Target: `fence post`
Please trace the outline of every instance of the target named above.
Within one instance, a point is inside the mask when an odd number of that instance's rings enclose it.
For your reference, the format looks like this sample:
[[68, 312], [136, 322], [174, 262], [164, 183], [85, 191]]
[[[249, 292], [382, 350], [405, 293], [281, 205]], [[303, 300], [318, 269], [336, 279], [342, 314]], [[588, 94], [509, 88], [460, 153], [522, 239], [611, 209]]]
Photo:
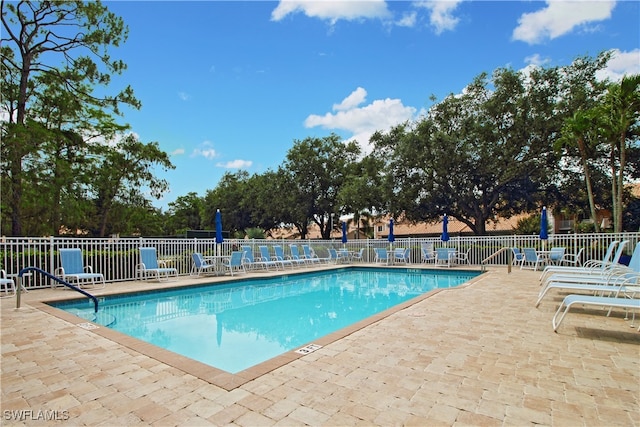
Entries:
[[[55, 263], [54, 265], [55, 260], [55, 256], [54, 252], [55, 248], [55, 240], [54, 236], [50, 236], [49, 240], [50, 240], [49, 244], [50, 264], [51, 267], [55, 275]], [[49, 283], [50, 287], [54, 286], [52, 281], [53, 280], [49, 279]]]

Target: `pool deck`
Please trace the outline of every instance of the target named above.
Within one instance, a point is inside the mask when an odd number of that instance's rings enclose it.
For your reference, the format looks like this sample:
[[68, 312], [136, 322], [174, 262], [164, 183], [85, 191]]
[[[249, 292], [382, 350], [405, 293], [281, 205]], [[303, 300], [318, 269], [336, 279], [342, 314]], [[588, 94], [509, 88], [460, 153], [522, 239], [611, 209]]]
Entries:
[[[87, 329], [78, 326], [78, 319], [47, 307], [41, 301], [71, 297], [71, 291], [59, 289], [34, 290], [22, 295], [22, 307], [17, 310], [14, 297], [1, 299], [1, 395], [2, 425], [49, 425], [58, 424], [102, 426], [130, 425], [185, 426], [227, 425], [244, 426], [300, 426], [405, 425], [409, 426], [472, 425], [640, 426], [640, 333], [621, 314], [615, 311], [609, 318], [602, 309], [573, 309], [555, 334], [550, 321], [563, 293], [549, 294], [537, 309], [534, 305], [539, 291], [538, 272], [494, 268], [462, 288], [437, 291], [316, 342], [323, 347], [302, 356], [293, 352], [234, 376], [101, 328]], [[134, 282], [108, 284], [105, 290], [90, 291], [95, 295], [203, 283], [209, 279], [180, 278], [176, 283]], [[248, 278], [267, 273], [249, 273]]]

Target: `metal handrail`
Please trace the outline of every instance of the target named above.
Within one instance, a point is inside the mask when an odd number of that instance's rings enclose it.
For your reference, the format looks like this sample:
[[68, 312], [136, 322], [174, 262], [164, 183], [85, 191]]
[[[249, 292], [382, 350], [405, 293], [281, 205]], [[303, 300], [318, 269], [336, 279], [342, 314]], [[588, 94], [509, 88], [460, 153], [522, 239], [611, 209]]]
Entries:
[[[98, 311], [98, 299], [94, 296], [78, 287], [71, 284], [39, 268], [35, 267], [26, 267], [21, 269], [18, 275], [21, 282], [24, 273], [31, 271], [36, 271], [57, 282], [86, 296], [93, 300], [94, 306], [94, 312], [97, 313]], [[21, 283], [17, 287], [16, 297], [17, 303], [17, 308], [20, 308], [21, 302], [20, 303], [21, 289], [22, 288]]]
[[488, 261], [489, 261], [495, 257], [496, 257], [506, 251], [507, 251], [507, 263], [508, 273], [511, 273], [511, 266], [512, 262], [511, 255], [512, 257], [512, 252], [511, 248], [505, 247], [503, 247], [481, 261], [482, 269], [483, 273], [485, 271], [485, 267]]

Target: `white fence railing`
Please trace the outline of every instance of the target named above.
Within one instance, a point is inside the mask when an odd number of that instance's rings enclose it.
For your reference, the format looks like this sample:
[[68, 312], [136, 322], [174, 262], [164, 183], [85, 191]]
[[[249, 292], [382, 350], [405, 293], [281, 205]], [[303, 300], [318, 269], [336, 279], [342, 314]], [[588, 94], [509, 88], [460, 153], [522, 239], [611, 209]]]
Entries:
[[[188, 275], [191, 269], [193, 252], [200, 252], [206, 255], [227, 254], [243, 245], [251, 245], [257, 254], [259, 245], [267, 245], [273, 254], [273, 245], [282, 245], [286, 255], [290, 254], [290, 244], [309, 244], [319, 257], [328, 257], [328, 249], [345, 247], [352, 252], [365, 248], [363, 258], [365, 262], [374, 262], [374, 248], [389, 247], [390, 243], [385, 239], [367, 239], [351, 240], [344, 244], [339, 240], [289, 240], [259, 239], [244, 240], [230, 239], [217, 246], [214, 239], [132, 238], [90, 238], [38, 237], [20, 238], [5, 237], [0, 240], [0, 266], [10, 276], [17, 275], [23, 267], [37, 267], [52, 274], [59, 265], [58, 249], [69, 247], [79, 248], [83, 251], [85, 265], [91, 265], [95, 272], [103, 273], [108, 282], [135, 280], [135, 268], [139, 261], [138, 248], [151, 246], [157, 249], [158, 257], [177, 269], [181, 275]], [[577, 253], [580, 248], [584, 248], [582, 261], [602, 258], [609, 243], [615, 240], [628, 240], [626, 253], [631, 254], [640, 237], [640, 233], [601, 233], [597, 234], [552, 234], [547, 242], [543, 242], [536, 235], [484, 236], [466, 236], [452, 237], [450, 241], [443, 242], [437, 238], [399, 238], [393, 243], [394, 247], [410, 248], [410, 262], [421, 263], [421, 245], [426, 244], [436, 247], [449, 246], [465, 252], [470, 249], [469, 256], [471, 264], [480, 265], [483, 260], [505, 247], [522, 247], [548, 248], [556, 246], [565, 247], [567, 253]], [[22, 283], [28, 288], [49, 287], [49, 279], [34, 274]], [[509, 252], [504, 251], [491, 259], [490, 265], [507, 265]]]

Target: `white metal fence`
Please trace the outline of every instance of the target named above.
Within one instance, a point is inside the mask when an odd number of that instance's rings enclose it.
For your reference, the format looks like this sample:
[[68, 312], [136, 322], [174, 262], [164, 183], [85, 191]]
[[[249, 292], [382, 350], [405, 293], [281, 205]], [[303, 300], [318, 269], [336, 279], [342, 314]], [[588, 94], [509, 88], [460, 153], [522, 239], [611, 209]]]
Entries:
[[[319, 257], [328, 257], [328, 249], [345, 247], [352, 252], [365, 248], [363, 258], [364, 262], [374, 262], [374, 248], [389, 247], [390, 243], [385, 239], [369, 239], [351, 240], [344, 244], [339, 240], [286, 240], [260, 239], [244, 240], [230, 239], [219, 245], [212, 239], [136, 238], [100, 238], [27, 237], [19, 238], [4, 237], [0, 242], [0, 266], [10, 276], [17, 275], [24, 267], [37, 267], [52, 274], [59, 265], [58, 249], [71, 247], [80, 248], [83, 253], [85, 265], [91, 265], [94, 271], [102, 273], [108, 282], [135, 280], [135, 268], [139, 261], [139, 247], [156, 247], [159, 259], [178, 269], [179, 275], [188, 275], [191, 269], [193, 252], [200, 252], [206, 255], [227, 254], [243, 245], [251, 245], [257, 254], [259, 245], [267, 245], [272, 253], [274, 244], [282, 246], [286, 255], [290, 254], [290, 244], [309, 244]], [[410, 248], [410, 263], [421, 263], [421, 246], [428, 243], [435, 248], [445, 246], [452, 247], [465, 252], [470, 249], [469, 258], [472, 265], [481, 265], [483, 261], [503, 248], [518, 247], [550, 248], [556, 246], [565, 247], [567, 253], [576, 253], [583, 247], [582, 261], [602, 258], [607, 247], [613, 240], [628, 240], [626, 253], [631, 254], [640, 237], [640, 233], [602, 233], [598, 234], [552, 234], [547, 242], [543, 242], [536, 235], [484, 236], [468, 236], [452, 237], [450, 241], [443, 242], [437, 238], [400, 238], [395, 240], [393, 247]], [[28, 288], [48, 287], [50, 280], [35, 273], [22, 283]], [[509, 260], [507, 250], [490, 259], [488, 265], [506, 265]]]

